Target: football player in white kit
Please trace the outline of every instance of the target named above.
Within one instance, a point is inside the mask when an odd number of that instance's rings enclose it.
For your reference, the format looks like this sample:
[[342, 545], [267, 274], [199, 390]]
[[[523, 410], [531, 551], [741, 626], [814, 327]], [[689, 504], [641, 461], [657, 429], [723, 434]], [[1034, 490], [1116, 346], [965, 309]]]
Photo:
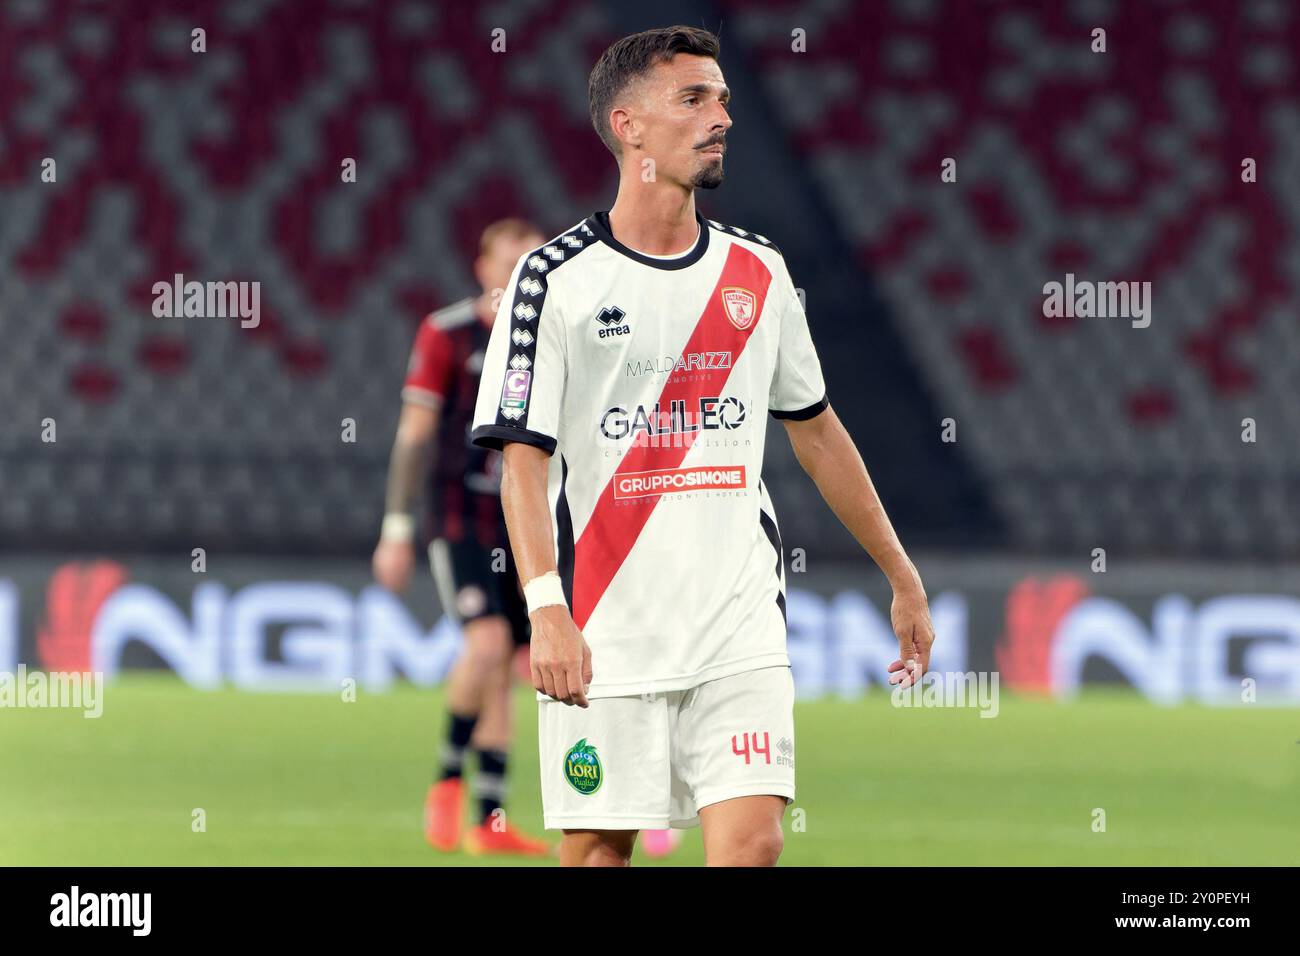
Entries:
[[518, 260], [492, 330], [472, 425], [473, 442], [504, 451], [503, 508], [532, 626], [531, 670], [539, 701], [539, 738], [545, 826], [564, 831], [560, 857], [565, 865], [627, 865], [639, 830], [700, 825], [709, 865], [775, 865], [783, 846], [782, 817], [795, 792], [794, 691], [786, 649], [785, 582], [779, 527], [761, 473], [767, 415], [783, 421], [797, 458], [832, 509], [884, 572], [893, 586], [892, 621], [901, 648], [889, 681], [909, 687], [925, 673], [933, 637], [926, 593], [883, 509], [855, 445], [830, 407], [805, 314], [780, 253], [768, 238], [700, 217], [694, 190], [720, 185], [730, 119], [716, 36], [698, 28], [672, 27], [628, 36], [606, 50], [590, 76], [592, 124], [620, 163], [617, 201]]

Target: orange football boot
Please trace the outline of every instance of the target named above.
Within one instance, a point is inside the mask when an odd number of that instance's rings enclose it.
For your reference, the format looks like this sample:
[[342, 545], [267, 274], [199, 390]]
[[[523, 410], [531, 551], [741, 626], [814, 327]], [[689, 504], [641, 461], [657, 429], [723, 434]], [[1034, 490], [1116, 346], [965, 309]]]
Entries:
[[464, 836], [464, 850], [472, 855], [497, 854], [535, 857], [551, 855], [551, 846], [544, 841], [528, 837], [508, 825], [496, 830], [489, 821], [473, 827]]
[[462, 780], [458, 778], [447, 778], [431, 785], [427, 794], [424, 809], [424, 829], [427, 842], [436, 849], [446, 852], [455, 851], [460, 843], [462, 823]]

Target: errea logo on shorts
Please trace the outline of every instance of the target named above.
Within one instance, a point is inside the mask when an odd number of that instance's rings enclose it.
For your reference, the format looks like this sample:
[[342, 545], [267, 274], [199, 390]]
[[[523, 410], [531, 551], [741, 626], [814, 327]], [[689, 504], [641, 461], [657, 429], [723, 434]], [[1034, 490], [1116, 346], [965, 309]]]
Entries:
[[792, 740], [786, 737], [781, 737], [777, 744], [777, 756], [776, 761], [777, 765], [794, 769], [794, 748]]
[[584, 738], [572, 746], [564, 757], [564, 774], [567, 781], [575, 790], [584, 795], [594, 794], [600, 787], [603, 781], [603, 768], [595, 747]]
[[730, 466], [707, 466], [630, 472], [615, 475], [613, 493], [615, 499], [626, 499], [658, 495], [668, 493], [715, 489], [727, 490], [742, 489], [746, 487], [745, 465]]

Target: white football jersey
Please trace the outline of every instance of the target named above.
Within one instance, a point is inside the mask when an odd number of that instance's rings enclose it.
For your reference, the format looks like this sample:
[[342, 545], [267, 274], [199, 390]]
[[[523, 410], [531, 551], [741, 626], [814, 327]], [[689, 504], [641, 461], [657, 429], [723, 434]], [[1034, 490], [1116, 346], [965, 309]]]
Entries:
[[598, 213], [520, 259], [503, 296], [484, 361], [472, 430], [473, 442], [496, 449], [513, 440], [551, 452], [548, 491], [558, 569], [574, 620], [592, 649], [593, 677], [589, 697], [611, 697], [683, 689], [748, 670], [787, 664], [782, 550], [774, 509], [761, 481], [766, 417], [809, 419], [828, 407], [824, 383], [804, 312], [779, 251], [766, 238], [698, 217], [699, 235], [692, 249], [676, 258], [643, 255], [612, 238], [607, 213]]

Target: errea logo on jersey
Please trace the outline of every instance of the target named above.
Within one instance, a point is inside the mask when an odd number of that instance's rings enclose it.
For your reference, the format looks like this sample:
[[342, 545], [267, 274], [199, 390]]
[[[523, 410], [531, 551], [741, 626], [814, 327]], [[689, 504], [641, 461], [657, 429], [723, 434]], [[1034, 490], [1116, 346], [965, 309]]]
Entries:
[[624, 323], [625, 312], [616, 306], [604, 307], [595, 317], [596, 322], [600, 324], [597, 330], [598, 337], [606, 338], [611, 336], [629, 334], [631, 330], [630, 325]]

